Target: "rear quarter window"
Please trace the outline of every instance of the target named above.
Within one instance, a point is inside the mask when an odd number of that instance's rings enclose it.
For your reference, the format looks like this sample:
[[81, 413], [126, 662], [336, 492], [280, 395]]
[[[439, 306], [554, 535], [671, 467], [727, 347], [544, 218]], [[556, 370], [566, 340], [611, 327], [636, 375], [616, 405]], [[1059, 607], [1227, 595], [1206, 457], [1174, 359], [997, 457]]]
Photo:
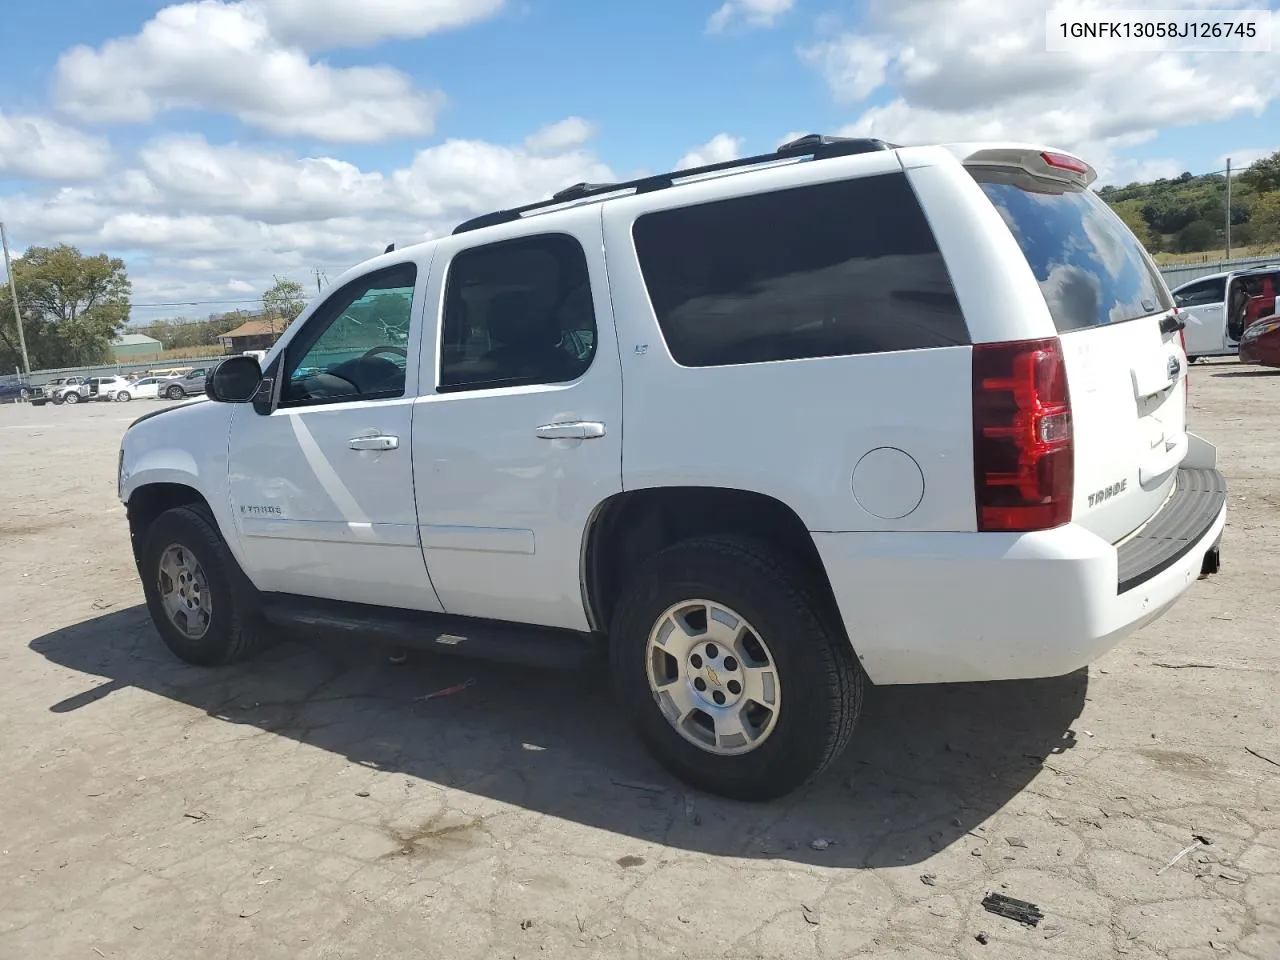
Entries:
[[1000, 168], [984, 168], [971, 171], [1013, 234], [1039, 284], [1059, 333], [1132, 320], [1170, 310], [1173, 305], [1164, 283], [1150, 263], [1136, 237], [1097, 195], [1087, 188], [1038, 179], [1017, 171]]
[[904, 174], [889, 174], [752, 195], [645, 214], [636, 219], [633, 233], [638, 259], [660, 328], [673, 358], [682, 365], [696, 367], [851, 355], [969, 344], [968, 331], [938, 246]]

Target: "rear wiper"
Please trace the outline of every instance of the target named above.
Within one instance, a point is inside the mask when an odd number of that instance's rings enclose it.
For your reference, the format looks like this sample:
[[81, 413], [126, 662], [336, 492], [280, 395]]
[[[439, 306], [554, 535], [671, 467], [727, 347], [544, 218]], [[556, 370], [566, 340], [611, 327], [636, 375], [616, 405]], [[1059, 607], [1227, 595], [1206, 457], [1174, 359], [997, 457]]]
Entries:
[[1186, 325], [1186, 321], [1178, 314], [1169, 313], [1162, 318], [1159, 325], [1160, 332], [1163, 334], [1172, 334], [1180, 331], [1184, 329]]

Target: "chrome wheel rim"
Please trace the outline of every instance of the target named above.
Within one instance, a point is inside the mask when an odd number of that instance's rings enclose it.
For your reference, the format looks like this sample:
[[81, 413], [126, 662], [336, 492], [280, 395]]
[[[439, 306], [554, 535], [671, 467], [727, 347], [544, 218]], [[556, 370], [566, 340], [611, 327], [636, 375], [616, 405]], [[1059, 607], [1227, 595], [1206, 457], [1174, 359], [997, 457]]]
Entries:
[[746, 754], [760, 747], [775, 729], [781, 707], [781, 689], [774, 657], [763, 639], [747, 620], [727, 606], [706, 599], [692, 599], [672, 605], [657, 620], [648, 637], [645, 660], [648, 682], [656, 703], [668, 722], [684, 739], [710, 754], [728, 756]]
[[208, 630], [211, 617], [212, 599], [206, 576], [200, 563], [187, 548], [179, 544], [170, 544], [161, 555], [158, 571], [157, 586], [164, 610], [171, 623], [186, 637], [194, 640], [202, 638]]

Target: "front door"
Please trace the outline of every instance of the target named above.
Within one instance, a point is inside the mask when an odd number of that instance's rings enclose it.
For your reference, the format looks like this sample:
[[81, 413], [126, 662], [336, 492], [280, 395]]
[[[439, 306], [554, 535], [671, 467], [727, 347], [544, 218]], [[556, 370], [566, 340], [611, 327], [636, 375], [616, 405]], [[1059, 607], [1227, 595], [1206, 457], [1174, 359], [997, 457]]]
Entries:
[[249, 574], [263, 590], [438, 612], [440, 605], [429, 579], [418, 539], [414, 497], [411, 431], [419, 368], [421, 293], [430, 263], [428, 254], [419, 262], [409, 261], [379, 269], [344, 284], [304, 320], [268, 373], [278, 378], [276, 399], [264, 406], [239, 405], [232, 422], [228, 465], [230, 497]]
[[559, 216], [555, 233], [538, 232], [536, 219], [507, 227], [504, 239], [481, 243], [465, 233], [442, 243], [426, 298], [436, 332], [425, 334], [423, 382], [434, 381], [435, 390], [420, 399], [414, 417], [414, 464], [423, 549], [439, 597], [448, 613], [587, 630], [580, 578], [584, 531], [597, 504], [621, 491], [622, 381], [607, 283], [601, 256], [603, 242], [598, 206]]
[[1192, 357], [1209, 356], [1221, 353], [1225, 348], [1226, 307], [1225, 300], [1225, 277], [1218, 276], [1193, 283], [1179, 289], [1175, 294], [1175, 301], [1186, 323], [1184, 334], [1187, 355]]

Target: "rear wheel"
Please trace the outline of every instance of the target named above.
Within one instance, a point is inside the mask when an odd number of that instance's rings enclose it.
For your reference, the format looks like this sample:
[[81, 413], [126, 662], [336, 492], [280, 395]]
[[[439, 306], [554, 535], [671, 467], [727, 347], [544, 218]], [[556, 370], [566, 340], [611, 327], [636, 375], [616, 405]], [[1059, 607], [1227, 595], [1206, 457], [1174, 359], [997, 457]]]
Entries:
[[676, 776], [706, 791], [742, 800], [768, 800], [787, 794], [822, 772], [846, 747], [861, 705], [863, 675], [847, 639], [823, 612], [827, 606], [797, 565], [779, 561], [766, 545], [729, 538], [704, 538], [679, 543], [649, 560], [626, 587], [614, 618], [611, 641], [613, 680], [635, 726], [658, 760]]
[[207, 666], [225, 665], [247, 658], [258, 649], [267, 633], [256, 603], [210, 513], [203, 506], [182, 506], [165, 511], [147, 528], [140, 553], [140, 575], [149, 612], [162, 639], [174, 654], [190, 663]]
[[185, 395], [184, 389], [180, 386], [175, 384], [166, 389], [165, 394], [169, 399], [174, 400], [182, 399]]
[[79, 403], [81, 399], [79, 393], [74, 391], [66, 393], [63, 398], [64, 402], [70, 404], [74, 404]]

